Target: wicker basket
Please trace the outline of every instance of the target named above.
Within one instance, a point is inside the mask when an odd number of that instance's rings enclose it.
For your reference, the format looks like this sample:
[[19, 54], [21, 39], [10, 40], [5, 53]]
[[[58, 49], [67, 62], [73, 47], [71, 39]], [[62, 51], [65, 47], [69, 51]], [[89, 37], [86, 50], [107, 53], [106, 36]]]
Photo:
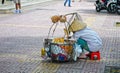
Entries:
[[53, 60], [60, 61], [68, 61], [72, 59], [73, 50], [73, 46], [74, 42], [70, 40], [65, 40], [65, 43], [52, 43], [52, 41], [49, 41], [52, 39], [48, 39], [44, 40], [46, 41], [44, 45], [46, 46], [43, 46], [49, 48], [49, 51], [47, 53], [48, 57], [50, 57], [53, 62]]

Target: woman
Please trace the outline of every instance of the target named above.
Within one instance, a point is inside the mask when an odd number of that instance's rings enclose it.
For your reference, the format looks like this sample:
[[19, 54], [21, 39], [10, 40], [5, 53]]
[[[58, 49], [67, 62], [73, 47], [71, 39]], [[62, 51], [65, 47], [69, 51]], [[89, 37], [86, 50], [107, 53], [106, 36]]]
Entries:
[[[70, 32], [74, 32], [73, 33], [72, 39], [73, 37], [76, 41], [76, 44], [78, 44], [74, 46], [76, 47], [77, 45], [77, 51], [76, 49], [77, 57], [79, 57], [80, 56], [80, 58], [86, 58], [86, 55], [84, 54], [84, 50], [88, 51], [90, 53], [91, 52], [95, 52], [99, 51], [102, 47], [102, 41], [98, 34], [94, 31], [92, 29], [88, 28], [86, 24], [82, 22], [77, 19], [74, 19], [74, 20], [68, 28], [69, 33]], [[82, 49], [82, 55], [81, 52], [79, 52], [79, 50], [80, 49]], [[79, 47], [79, 49], [78, 49], [78, 45]], [[81, 54], [81, 56], [79, 55]]]

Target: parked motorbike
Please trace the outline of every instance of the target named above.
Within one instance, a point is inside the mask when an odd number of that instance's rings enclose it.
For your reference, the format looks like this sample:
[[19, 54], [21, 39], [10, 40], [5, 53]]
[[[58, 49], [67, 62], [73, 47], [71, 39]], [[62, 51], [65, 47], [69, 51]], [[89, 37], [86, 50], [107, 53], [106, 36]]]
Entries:
[[97, 13], [98, 12], [100, 12], [102, 10], [106, 10], [110, 13], [115, 13], [117, 10], [117, 0], [97, 0], [95, 3]]
[[120, 16], [120, 0], [117, 0], [117, 14], [119, 14]]

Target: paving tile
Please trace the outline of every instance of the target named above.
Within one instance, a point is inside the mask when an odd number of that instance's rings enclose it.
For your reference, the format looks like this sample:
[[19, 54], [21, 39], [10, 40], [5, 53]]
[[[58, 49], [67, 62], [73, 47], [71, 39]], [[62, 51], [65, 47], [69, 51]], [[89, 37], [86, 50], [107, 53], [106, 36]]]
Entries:
[[[119, 50], [120, 44], [120, 28], [115, 26], [115, 22], [120, 21], [120, 17], [115, 14], [109, 14], [104, 12], [98, 13], [96, 13], [93, 6], [94, 6], [92, 2], [86, 2], [84, 1], [79, 3], [75, 2], [71, 8], [65, 7], [63, 5], [63, 1], [59, 1], [56, 3], [51, 4], [46, 2], [45, 6], [41, 7], [42, 6], [36, 6], [34, 10], [29, 12], [24, 13], [20, 15], [11, 15], [7, 17], [6, 15], [1, 17], [5, 17], [4, 18], [0, 18], [0, 31], [4, 31], [5, 32], [0, 32], [0, 58], [0, 73], [104, 73], [105, 67], [106, 66], [116, 66], [120, 67], [120, 48]], [[43, 61], [41, 57], [40, 56], [40, 50], [43, 46], [43, 38], [45, 38], [46, 34], [48, 31], [48, 29], [51, 24], [50, 20], [50, 16], [57, 14], [64, 14], [75, 11], [76, 11], [80, 13], [83, 18], [83, 22], [84, 20], [89, 26], [90, 27], [100, 34], [100, 36], [102, 39], [103, 43], [103, 47], [100, 51], [101, 55], [101, 60], [99, 61], [85, 60], [79, 60], [76, 62], [56, 63], [49, 61]], [[58, 31], [56, 32], [60, 33], [58, 36], [62, 34]], [[17, 18], [21, 19], [18, 21]]]

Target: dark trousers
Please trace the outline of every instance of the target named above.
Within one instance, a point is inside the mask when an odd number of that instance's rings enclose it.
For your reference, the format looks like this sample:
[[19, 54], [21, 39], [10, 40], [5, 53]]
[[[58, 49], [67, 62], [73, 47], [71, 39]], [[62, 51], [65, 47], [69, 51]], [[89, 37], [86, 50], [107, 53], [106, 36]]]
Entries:
[[2, 0], [2, 4], [4, 4], [5, 0]]
[[71, 6], [71, 0], [65, 0], [64, 5], [65, 7], [68, 2], [68, 6]]
[[80, 45], [81, 45], [82, 50], [85, 49], [85, 50], [90, 52], [88, 45], [86, 41], [80, 38], [77, 40], [77, 44]]

